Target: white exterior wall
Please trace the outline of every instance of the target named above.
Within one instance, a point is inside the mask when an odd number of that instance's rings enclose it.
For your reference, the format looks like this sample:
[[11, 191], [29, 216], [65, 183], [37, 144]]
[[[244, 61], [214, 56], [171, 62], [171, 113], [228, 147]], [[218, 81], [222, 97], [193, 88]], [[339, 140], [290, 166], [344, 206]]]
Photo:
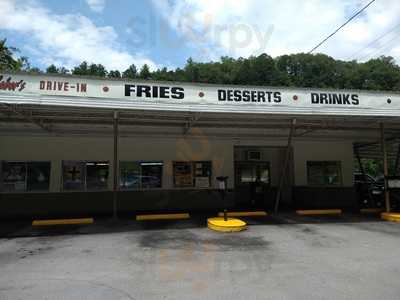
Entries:
[[[173, 189], [172, 161], [212, 161], [213, 171], [213, 177], [222, 175], [229, 176], [229, 187], [232, 188], [234, 184], [234, 146], [285, 146], [286, 140], [274, 141], [239, 141], [210, 139], [206, 138], [193, 140], [181, 138], [175, 139], [145, 138], [120, 138], [120, 161], [164, 161], [163, 189]], [[109, 187], [112, 188], [113, 138], [81, 137], [11, 137], [1, 136], [0, 141], [0, 160], [32, 160], [51, 161], [50, 192], [56, 192], [61, 190], [61, 160], [78, 160], [109, 161], [110, 165]], [[351, 141], [334, 142], [330, 141], [294, 141], [293, 145], [294, 151], [294, 180], [296, 186], [307, 186], [307, 171], [306, 164], [308, 160], [332, 160], [341, 161], [343, 181], [343, 186], [353, 186], [353, 150]], [[272, 186], [277, 184], [281, 166], [271, 157], [271, 164]]]

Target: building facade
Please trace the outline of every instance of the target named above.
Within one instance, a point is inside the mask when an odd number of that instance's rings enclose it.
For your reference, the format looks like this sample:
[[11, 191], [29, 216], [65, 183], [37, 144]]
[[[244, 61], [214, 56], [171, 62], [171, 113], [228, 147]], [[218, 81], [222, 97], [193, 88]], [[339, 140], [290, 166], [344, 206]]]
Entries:
[[[358, 209], [359, 201], [353, 178], [355, 167], [355, 145], [376, 143], [382, 140], [382, 132], [385, 141], [396, 137], [400, 128], [400, 95], [391, 93], [376, 93], [357, 91], [299, 89], [155, 82], [148, 81], [138, 82], [87, 78], [83, 77], [12, 74], [1, 74], [0, 79], [0, 161], [0, 204], [2, 217], [82, 216], [89, 215], [131, 214], [141, 211], [214, 211], [226, 206], [232, 209], [260, 209], [331, 208]], [[228, 197], [225, 202], [220, 198], [218, 176], [227, 176]]]

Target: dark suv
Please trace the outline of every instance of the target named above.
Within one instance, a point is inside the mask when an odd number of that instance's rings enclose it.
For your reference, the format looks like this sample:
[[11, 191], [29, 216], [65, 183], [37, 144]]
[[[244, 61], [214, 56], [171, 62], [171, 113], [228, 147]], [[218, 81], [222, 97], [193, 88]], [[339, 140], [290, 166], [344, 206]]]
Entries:
[[359, 204], [361, 208], [379, 208], [384, 207], [384, 186], [382, 182], [377, 182], [370, 174], [354, 173], [354, 184], [357, 191], [359, 195]]

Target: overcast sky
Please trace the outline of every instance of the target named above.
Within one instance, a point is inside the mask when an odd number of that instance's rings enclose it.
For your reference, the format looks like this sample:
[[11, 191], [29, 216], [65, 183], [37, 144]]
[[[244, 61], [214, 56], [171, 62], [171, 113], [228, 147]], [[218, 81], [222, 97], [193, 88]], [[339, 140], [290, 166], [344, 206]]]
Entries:
[[[52, 0], [0, 0], [0, 38], [7, 38], [9, 44], [20, 49], [21, 55], [28, 56], [33, 65], [43, 68], [52, 63], [70, 68], [84, 60], [103, 64], [109, 69], [123, 70], [133, 63], [140, 67], [145, 62], [153, 68], [165, 66], [169, 68], [182, 67], [189, 56], [198, 61], [216, 60], [221, 56], [245, 57], [267, 53], [274, 56], [308, 51], [363, 6], [371, 0], [248, 0], [244, 1], [232, 0], [81, 0], [56, 1]], [[391, 55], [400, 63], [400, 0], [377, 0], [366, 11], [321, 47], [317, 50], [338, 59], [353, 59], [364, 60], [382, 55]]]

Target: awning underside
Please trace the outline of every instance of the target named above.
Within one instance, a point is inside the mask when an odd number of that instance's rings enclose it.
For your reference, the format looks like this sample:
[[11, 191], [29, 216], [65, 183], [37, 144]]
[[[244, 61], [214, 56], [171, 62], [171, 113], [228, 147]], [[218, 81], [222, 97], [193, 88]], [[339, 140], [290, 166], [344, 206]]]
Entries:
[[[188, 135], [192, 136], [201, 135], [232, 138], [250, 138], [277, 137], [287, 138], [292, 119], [296, 117], [295, 138], [316, 138], [351, 139], [360, 143], [365, 143], [379, 140], [380, 134], [380, 123], [384, 122], [387, 139], [393, 139], [399, 136], [400, 130], [400, 120], [396, 117], [376, 117], [354, 116], [345, 117], [327, 116], [309, 116], [254, 114], [234, 113], [203, 113], [158, 111], [124, 110], [119, 112], [120, 135], [125, 136], [176, 136]], [[0, 104], [0, 135], [95, 135], [108, 136], [113, 134], [113, 122], [114, 110], [105, 109], [80, 108], [53, 106]]]

